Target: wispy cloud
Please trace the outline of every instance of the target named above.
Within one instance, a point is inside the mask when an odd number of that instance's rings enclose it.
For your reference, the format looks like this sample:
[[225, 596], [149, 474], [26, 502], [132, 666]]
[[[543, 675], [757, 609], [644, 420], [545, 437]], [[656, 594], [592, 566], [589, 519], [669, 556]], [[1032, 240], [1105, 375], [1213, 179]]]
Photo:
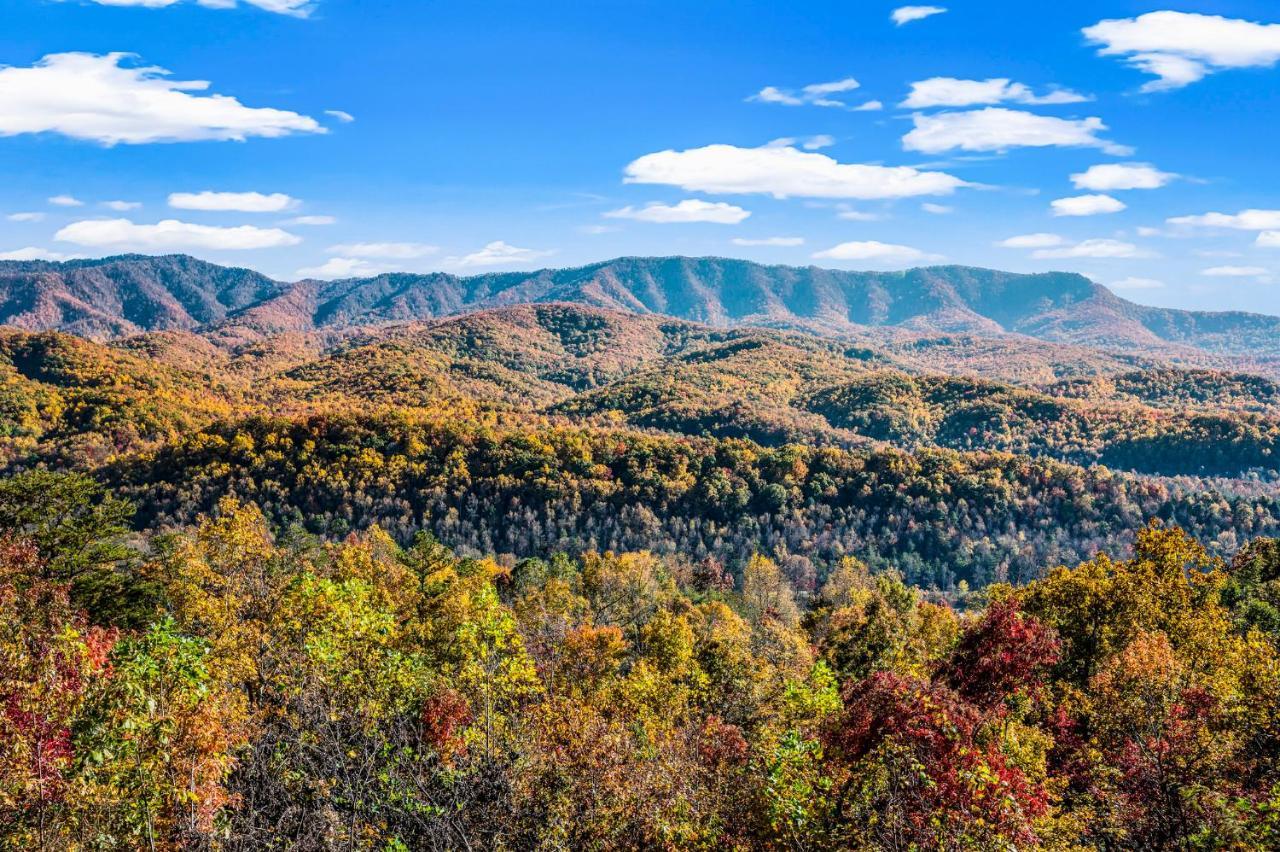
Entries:
[[693, 199], [681, 201], [674, 205], [652, 203], [640, 208], [629, 206], [604, 213], [606, 218], [629, 219], [648, 223], [669, 224], [694, 223], [739, 224], [751, 215], [750, 211], [737, 206], [722, 202], [709, 202]]
[[927, 5], [912, 5], [895, 8], [890, 15], [892, 21], [899, 27], [909, 23], [945, 13], [949, 11], [944, 7]]
[[865, 104], [859, 107], [852, 107], [842, 98], [836, 96], [846, 94], [860, 88], [860, 82], [851, 76], [838, 80], [807, 85], [797, 90], [780, 88], [775, 86], [767, 86], [746, 100], [788, 106], [798, 106], [811, 105], [825, 107], [863, 109], [867, 108]]
[[494, 241], [477, 251], [463, 256], [446, 258], [445, 263], [450, 266], [463, 269], [496, 266], [517, 266], [529, 264], [554, 253], [550, 250], [538, 250], [518, 247], [502, 241]]

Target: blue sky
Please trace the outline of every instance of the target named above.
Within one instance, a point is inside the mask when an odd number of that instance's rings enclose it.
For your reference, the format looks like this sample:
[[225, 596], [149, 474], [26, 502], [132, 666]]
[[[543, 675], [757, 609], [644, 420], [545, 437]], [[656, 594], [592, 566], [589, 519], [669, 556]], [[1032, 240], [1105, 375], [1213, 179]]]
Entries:
[[1075, 269], [1144, 304], [1280, 312], [1280, 183], [1275, 152], [1280, 81], [1280, 8], [1262, 0], [1030, 3], [1007, 0], [942, 0], [895, 23], [893, 2], [467, 2], [225, 0], [0, 0], [0, 256], [49, 257], [180, 251], [286, 278], [439, 269], [463, 273], [579, 264], [626, 254], [722, 255], [786, 264], [885, 269], [945, 261], [1023, 271]]

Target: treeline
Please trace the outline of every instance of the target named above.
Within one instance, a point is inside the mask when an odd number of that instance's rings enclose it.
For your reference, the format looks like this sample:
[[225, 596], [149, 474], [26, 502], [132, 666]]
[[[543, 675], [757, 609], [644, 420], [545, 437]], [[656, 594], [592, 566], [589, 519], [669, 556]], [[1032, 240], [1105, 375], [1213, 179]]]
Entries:
[[757, 551], [782, 560], [793, 582], [807, 592], [846, 555], [857, 555], [874, 569], [895, 568], [912, 584], [951, 590], [961, 579], [974, 586], [1034, 578], [1050, 565], [1076, 563], [1103, 549], [1127, 545], [1149, 517], [1183, 526], [1217, 553], [1229, 554], [1255, 536], [1280, 533], [1280, 505], [1268, 489], [1241, 494], [1203, 481], [1154, 480], [1006, 454], [895, 450], [853, 451], [795, 446], [769, 448], [739, 440], [703, 440], [608, 430], [553, 427], [502, 429], [443, 419], [388, 415], [263, 418], [214, 425], [169, 443], [157, 452], [125, 458], [101, 472], [104, 480], [137, 504], [142, 527], [189, 524], [227, 495], [257, 504], [274, 523], [333, 538], [378, 525], [404, 544], [424, 530], [464, 553], [538, 556], [558, 552], [647, 550], [692, 560], [713, 559], [736, 571]]
[[1280, 835], [1280, 541], [1256, 540], [1226, 566], [1176, 528], [1145, 528], [1130, 559], [1096, 558], [1018, 588], [998, 585], [957, 611], [854, 559], [842, 560], [805, 606], [774, 560], [754, 556], [736, 583], [714, 562], [595, 552], [507, 562], [458, 556], [425, 536], [404, 548], [376, 527], [335, 542], [273, 531], [258, 507], [228, 498], [194, 524], [128, 548], [128, 507], [82, 477], [31, 474], [0, 481], [0, 843], [22, 850], [474, 849], [871, 850], [938, 849], [1160, 850], [1276, 848]]

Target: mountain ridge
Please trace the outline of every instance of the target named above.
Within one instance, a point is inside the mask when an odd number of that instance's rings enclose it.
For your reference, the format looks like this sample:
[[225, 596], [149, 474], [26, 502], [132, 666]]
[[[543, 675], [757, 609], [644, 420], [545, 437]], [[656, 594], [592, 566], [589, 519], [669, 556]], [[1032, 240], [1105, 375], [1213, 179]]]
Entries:
[[189, 330], [233, 341], [292, 332], [335, 331], [443, 317], [492, 307], [559, 301], [642, 314], [660, 314], [717, 327], [760, 325], [840, 337], [877, 328], [921, 334], [1018, 335], [1045, 341], [1127, 350], [1190, 347], [1212, 353], [1243, 356], [1280, 356], [1280, 318], [1243, 312], [1207, 312], [1157, 308], [1128, 301], [1082, 275], [1064, 272], [1020, 273], [952, 265], [883, 272], [864, 272], [779, 265], [716, 257], [622, 257], [577, 267], [458, 276], [447, 273], [388, 273], [362, 278], [281, 282], [244, 268], [224, 267], [184, 255], [123, 255], [96, 260], [0, 262], [0, 323], [32, 330], [59, 330], [107, 340], [148, 331]]

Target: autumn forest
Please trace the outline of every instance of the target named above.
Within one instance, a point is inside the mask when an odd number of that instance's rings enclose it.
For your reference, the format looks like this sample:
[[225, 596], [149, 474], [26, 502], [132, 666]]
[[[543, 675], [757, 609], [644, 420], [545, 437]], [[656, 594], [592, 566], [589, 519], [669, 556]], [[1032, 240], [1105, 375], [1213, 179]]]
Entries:
[[[457, 281], [408, 276], [290, 285], [183, 257], [0, 264], [0, 848], [20, 850], [868, 850], [1242, 850], [1280, 847], [1280, 357], [1264, 348], [1265, 317], [1143, 314], [1141, 334], [1114, 318], [1136, 312], [1067, 276], [1033, 281], [958, 267], [912, 271], [897, 279], [818, 281], [851, 301], [949, 290], [1017, 331], [954, 325], [955, 306], [899, 305], [895, 322], [783, 316], [763, 307], [815, 270], [717, 268], [714, 261], [629, 259], [624, 267]], [[735, 284], [757, 301], [730, 310], [705, 294]], [[1003, 295], [1021, 282], [1039, 294], [1020, 308]]]

